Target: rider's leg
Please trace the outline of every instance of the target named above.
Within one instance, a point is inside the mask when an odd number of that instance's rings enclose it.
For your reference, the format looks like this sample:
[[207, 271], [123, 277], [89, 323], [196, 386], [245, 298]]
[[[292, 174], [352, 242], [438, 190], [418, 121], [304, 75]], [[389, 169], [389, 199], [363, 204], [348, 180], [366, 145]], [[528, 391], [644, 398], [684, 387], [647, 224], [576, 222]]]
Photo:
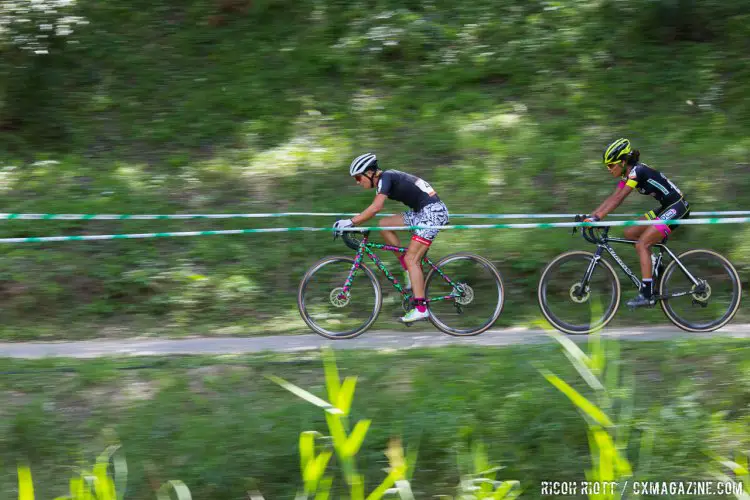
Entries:
[[[638, 240], [646, 229], [647, 229], [651, 226], [630, 226], [625, 228], [624, 232], [624, 237], [631, 240]], [[646, 220], [648, 216], [642, 216], [637, 220]]]
[[[398, 214], [382, 218], [379, 223], [379, 227], [388, 227], [408, 225], [403, 214]], [[401, 246], [400, 241], [394, 230], [382, 230], [383, 238], [389, 246], [390, 245], [399, 247]], [[396, 255], [403, 269], [407, 270], [404, 253], [398, 252], [394, 252]]]
[[653, 288], [651, 250], [651, 246], [662, 241], [670, 232], [669, 228], [665, 225], [660, 225], [653, 226], [643, 226], [647, 228], [641, 235], [636, 244], [636, 250], [639, 256], [642, 278], [642, 284], [639, 292], [639, 296], [628, 303], [631, 307], [641, 305], [652, 304]]
[[410, 277], [417, 309], [421, 312], [426, 312], [425, 293], [425, 284], [423, 272], [421, 264], [422, 259], [429, 248], [429, 241], [415, 236], [410, 243], [405, 258], [407, 269]]
[[[381, 227], [404, 226], [404, 219], [401, 214], [397, 214], [381, 218], [378, 224]], [[382, 230], [381, 232], [386, 243], [393, 246], [400, 246], [399, 239], [394, 230]]]
[[429, 205], [415, 215], [413, 223], [408, 224], [415, 226], [428, 226], [415, 230], [408, 248], [405, 260], [411, 280], [416, 307], [400, 319], [406, 323], [429, 318], [426, 301], [424, 277], [421, 264], [423, 258], [439, 231], [433, 228], [448, 224], [448, 211], [444, 204], [440, 202]]

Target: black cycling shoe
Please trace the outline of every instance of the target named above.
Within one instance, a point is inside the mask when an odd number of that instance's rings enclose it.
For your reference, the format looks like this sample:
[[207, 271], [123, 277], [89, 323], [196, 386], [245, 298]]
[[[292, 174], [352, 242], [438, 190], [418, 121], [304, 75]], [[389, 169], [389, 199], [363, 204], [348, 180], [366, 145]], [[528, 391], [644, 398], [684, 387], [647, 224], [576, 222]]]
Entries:
[[637, 296], [627, 302], [626, 305], [630, 308], [634, 308], [648, 306], [653, 306], [656, 302], [653, 297], [646, 297], [643, 293], [639, 293]]

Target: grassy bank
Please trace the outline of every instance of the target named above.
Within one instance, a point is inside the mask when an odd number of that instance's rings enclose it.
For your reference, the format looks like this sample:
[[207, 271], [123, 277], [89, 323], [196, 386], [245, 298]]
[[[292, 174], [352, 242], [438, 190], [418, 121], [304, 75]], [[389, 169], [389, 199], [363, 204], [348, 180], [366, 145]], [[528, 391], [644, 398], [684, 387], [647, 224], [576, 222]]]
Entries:
[[[36, 56], [0, 42], [0, 102], [0, 198], [3, 212], [102, 213], [143, 213], [307, 211], [358, 212], [371, 201], [345, 174], [348, 161], [363, 150], [377, 151], [384, 167], [404, 169], [426, 177], [454, 213], [588, 212], [612, 190], [613, 184], [599, 162], [602, 147], [615, 136], [628, 135], [642, 151], [642, 159], [665, 172], [685, 192], [695, 211], [743, 209], [750, 182], [748, 129], [750, 74], [746, 65], [748, 13], [744, 7], [710, 1], [694, 4], [640, 0], [593, 3], [472, 0], [458, 5], [429, 2], [295, 2], [293, 7], [277, 1], [118, 4], [119, 2], [79, 1], [74, 12], [90, 21], [70, 35], [77, 44], [55, 42], [46, 56]], [[180, 239], [0, 246], [0, 334], [4, 339], [108, 336], [148, 332], [171, 335], [222, 330], [251, 335], [255, 324], [272, 331], [299, 331], [294, 318], [294, 290], [305, 269], [320, 256], [346, 251], [326, 235], [293, 233]], [[500, 324], [522, 323], [538, 316], [532, 296], [542, 266], [559, 251], [585, 246], [562, 230], [490, 230], [444, 232], [432, 251], [436, 256], [469, 249], [492, 258], [509, 284], [508, 306]], [[292, 219], [173, 222], [0, 222], [1, 237], [315, 225], [330, 226], [333, 219]], [[746, 285], [750, 276], [749, 231], [744, 226], [682, 228], [673, 240], [678, 247], [704, 246], [724, 252], [737, 264]], [[621, 210], [638, 213], [655, 207], [653, 202], [634, 193]], [[661, 315], [648, 313], [629, 316], [627, 321], [663, 322]]]
[[[71, 465], [82, 459], [90, 461], [106, 442], [101, 430], [110, 426], [122, 441], [129, 466], [128, 499], [154, 498], [149, 485], [179, 478], [189, 486], [195, 498], [230, 499], [243, 497], [248, 489], [256, 487], [269, 498], [289, 498], [299, 485], [298, 435], [304, 430], [326, 430], [320, 410], [284, 391], [263, 376], [274, 374], [326, 398], [320, 357], [314, 353], [305, 356], [269, 355], [212, 358], [185, 357], [84, 361], [3, 361], [0, 383], [0, 465], [0, 492], [9, 497], [15, 482], [15, 461], [22, 457], [30, 459], [39, 498], [51, 498], [64, 492]], [[491, 349], [448, 348], [397, 353], [339, 352], [337, 359], [342, 376], [358, 376], [352, 419], [374, 419], [358, 460], [371, 486], [382, 479], [387, 443], [392, 436], [402, 435], [405, 445], [419, 445], [419, 456], [412, 485], [418, 499], [449, 491], [457, 483], [456, 446], [472, 438], [484, 440], [492, 461], [503, 466], [498, 479], [520, 479], [528, 497], [540, 497], [540, 480], [580, 480], [590, 461], [585, 423], [568, 400], [547, 383], [535, 367], [549, 368], [584, 394], [589, 392], [556, 345]], [[662, 480], [707, 478], [708, 450], [724, 455], [748, 448], [750, 380], [746, 340], [630, 343], [621, 344], [619, 369], [624, 377], [633, 372], [634, 410], [625, 423], [632, 425], [628, 455], [641, 472], [645, 469], [637, 459], [640, 436], [647, 430], [654, 431], [654, 447], [643, 479]]]

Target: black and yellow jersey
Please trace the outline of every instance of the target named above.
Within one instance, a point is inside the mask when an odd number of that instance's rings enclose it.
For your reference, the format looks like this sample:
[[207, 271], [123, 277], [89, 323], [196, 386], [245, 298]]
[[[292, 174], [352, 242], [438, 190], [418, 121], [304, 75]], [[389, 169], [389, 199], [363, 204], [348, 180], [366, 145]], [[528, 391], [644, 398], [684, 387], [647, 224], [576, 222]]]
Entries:
[[665, 176], [660, 172], [643, 163], [638, 163], [631, 168], [628, 175], [622, 179], [624, 184], [636, 190], [641, 194], [653, 196], [664, 207], [665, 207], [681, 199], [683, 196], [682, 192]]

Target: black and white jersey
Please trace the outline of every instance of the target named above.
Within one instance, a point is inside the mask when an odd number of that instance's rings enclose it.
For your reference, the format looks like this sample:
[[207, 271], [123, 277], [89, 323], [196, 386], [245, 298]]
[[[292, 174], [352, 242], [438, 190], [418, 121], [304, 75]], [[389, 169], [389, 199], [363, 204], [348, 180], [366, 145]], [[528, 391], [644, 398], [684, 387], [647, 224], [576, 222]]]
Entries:
[[386, 195], [390, 199], [402, 202], [413, 210], [418, 211], [426, 206], [440, 201], [434, 189], [427, 182], [420, 178], [413, 175], [396, 170], [389, 169], [382, 173], [377, 185], [377, 193]]

